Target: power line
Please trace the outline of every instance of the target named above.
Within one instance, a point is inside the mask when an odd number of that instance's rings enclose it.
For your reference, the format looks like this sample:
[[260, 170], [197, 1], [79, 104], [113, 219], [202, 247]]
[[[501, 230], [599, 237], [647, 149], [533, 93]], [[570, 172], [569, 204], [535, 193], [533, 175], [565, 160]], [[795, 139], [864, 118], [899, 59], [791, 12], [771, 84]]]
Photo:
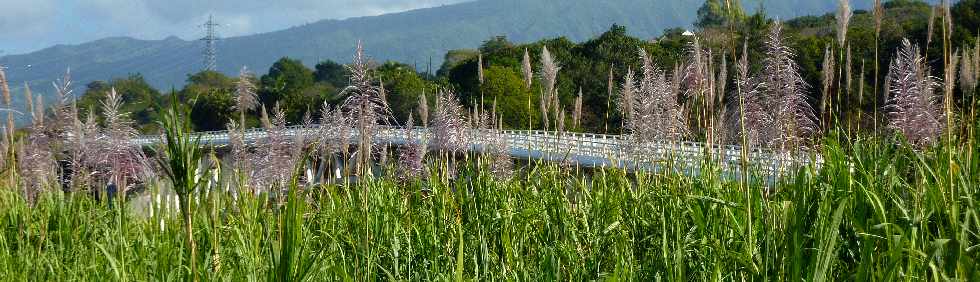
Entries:
[[208, 21], [202, 25], [206, 31], [206, 36], [200, 40], [205, 41], [205, 50], [203, 51], [204, 59], [204, 70], [209, 71], [216, 71], [216, 62], [217, 52], [216, 45], [219, 38], [216, 31], [216, 27], [220, 27], [220, 24], [215, 22], [213, 19], [213, 15], [209, 15]]

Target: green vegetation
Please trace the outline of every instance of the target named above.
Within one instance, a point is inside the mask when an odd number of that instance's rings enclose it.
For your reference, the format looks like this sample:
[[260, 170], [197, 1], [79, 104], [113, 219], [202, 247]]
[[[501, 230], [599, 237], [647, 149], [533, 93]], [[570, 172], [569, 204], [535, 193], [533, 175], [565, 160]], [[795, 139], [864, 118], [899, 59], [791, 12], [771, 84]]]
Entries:
[[[513, 43], [502, 37], [492, 37], [477, 50], [454, 50], [446, 54], [444, 63], [434, 74], [418, 73], [416, 66], [393, 62], [377, 63], [381, 79], [390, 93], [386, 96], [399, 122], [404, 123], [424, 92], [432, 102], [434, 92], [441, 88], [454, 88], [466, 107], [491, 107], [495, 97], [501, 107], [507, 107], [505, 128], [527, 128], [527, 116], [539, 118], [539, 85], [520, 90], [509, 75], [521, 73], [521, 59], [526, 48], [536, 63], [542, 47], [546, 46], [560, 63], [561, 70], [557, 80], [557, 95], [562, 105], [572, 105], [580, 88], [584, 102], [581, 125], [576, 131], [621, 133], [622, 117], [615, 109], [616, 97], [607, 95], [609, 87], [606, 73], [614, 73], [614, 92], [618, 92], [627, 68], [638, 70], [641, 66], [635, 50], [642, 48], [648, 51], [656, 64], [669, 70], [682, 62], [692, 38], [682, 35], [684, 29], [667, 29], [661, 37], [651, 41], [629, 36], [625, 26], [612, 26], [607, 32], [586, 42], [576, 43], [563, 37], [524, 44]], [[885, 1], [877, 59], [875, 53], [875, 24], [873, 12], [856, 10], [849, 26], [848, 43], [852, 50], [852, 84], [848, 90], [833, 85], [830, 104], [846, 104], [850, 107], [840, 114], [852, 127], [873, 128], [884, 120], [871, 114], [885, 103], [879, 90], [894, 52], [905, 37], [924, 46], [933, 71], [944, 72], [943, 54], [940, 30], [933, 30], [933, 40], [928, 40], [929, 5], [922, 1]], [[332, 61], [322, 61], [312, 70], [295, 59], [283, 58], [273, 64], [257, 82], [260, 100], [268, 110], [278, 103], [285, 111], [289, 124], [299, 124], [307, 111], [316, 115], [316, 110], [323, 102], [338, 106], [344, 99], [342, 91], [348, 84], [347, 73], [343, 66]], [[748, 42], [751, 69], [759, 69], [758, 63], [765, 55], [761, 44], [774, 21], [762, 13], [746, 16], [736, 4], [729, 10], [725, 1], [707, 1], [703, 7], [705, 23], [698, 32], [704, 46], [714, 52], [713, 63], [720, 67], [723, 55], [728, 63], [728, 73], [732, 75], [743, 42]], [[824, 50], [834, 45], [835, 16], [829, 15], [807, 16], [785, 21], [784, 28], [788, 43], [797, 53], [796, 59], [807, 83], [814, 89], [807, 94], [815, 106], [823, 99], [820, 91]], [[229, 114], [234, 113], [229, 98], [232, 93], [234, 79], [217, 73], [202, 72], [188, 76], [187, 85], [179, 91], [184, 102], [196, 96], [200, 104], [194, 109], [193, 122], [197, 130], [223, 130]], [[141, 95], [139, 100], [124, 99], [124, 108], [131, 112], [144, 133], [156, 133], [155, 121], [168, 99], [162, 97], [137, 75], [129, 78], [90, 84], [79, 105], [81, 109], [95, 108], [109, 87], [115, 87], [125, 96]], [[955, 22], [950, 46], [973, 46], [976, 40], [976, 12], [980, 1], [959, 1], [951, 10]], [[493, 78], [492, 85], [480, 85], [477, 75], [477, 54], [483, 54], [485, 75]], [[248, 112], [248, 127], [259, 126], [259, 110]], [[532, 94], [533, 105], [528, 111], [526, 94]], [[863, 66], [864, 81], [857, 81]], [[858, 93], [859, 84], [864, 84], [865, 91]], [[735, 77], [728, 75], [728, 85]], [[845, 65], [841, 57], [837, 65]], [[737, 15], [731, 21], [728, 14]]]
[[[411, 66], [390, 62], [379, 65], [366, 60], [360, 43], [350, 67], [324, 61], [313, 70], [285, 57], [256, 81], [245, 68], [236, 80], [211, 71], [188, 76], [189, 86], [163, 97], [138, 76], [89, 85], [89, 93], [77, 104], [57, 103], [47, 123], [44, 113], [32, 108], [33, 123], [23, 134], [4, 133], [0, 147], [5, 153], [0, 172], [0, 276], [12, 280], [575, 280], [742, 280], [811, 281], [980, 280], [980, 139], [975, 110], [980, 48], [941, 8], [932, 19], [929, 5], [911, 1], [893, 1], [847, 20], [846, 0], [838, 16], [804, 17], [780, 25], [762, 15], [725, 17], [719, 1], [707, 1], [698, 38], [671, 29], [654, 43], [632, 38], [619, 26], [583, 44], [560, 38], [521, 45], [496, 36], [477, 50], [452, 52], [438, 75], [417, 73]], [[541, 135], [563, 138], [564, 130], [622, 133], [616, 144], [637, 169], [579, 167], [574, 161], [548, 162], [526, 158], [515, 171], [510, 149], [519, 149], [493, 129], [525, 127], [557, 130]], [[668, 149], [682, 141], [712, 144], [739, 144], [740, 159], [721, 162], [705, 148], [702, 159], [676, 160]], [[414, 124], [417, 113], [429, 138], [411, 136], [391, 155], [381, 126]], [[138, 129], [154, 131], [140, 117], [158, 113], [163, 138], [149, 157], [132, 141]], [[201, 147], [190, 131], [224, 127], [229, 126], [228, 147]], [[952, 9], [967, 18], [980, 1], [967, 0]], [[265, 136], [246, 138], [245, 127], [262, 125]], [[10, 102], [5, 73], [0, 68], [0, 83], [7, 106]], [[285, 125], [302, 122], [304, 134], [290, 134]], [[808, 160], [804, 166], [783, 166], [780, 160]], [[57, 90], [60, 97], [70, 92], [67, 78]], [[902, 37], [923, 37], [923, 49]], [[485, 151], [466, 151], [477, 144]]]
[[202, 186], [211, 189], [194, 194], [192, 221], [197, 252], [190, 258], [180, 216], [173, 207], [157, 206], [151, 216], [108, 206], [80, 194], [49, 193], [32, 206], [11, 190], [0, 190], [0, 276], [15, 280], [178, 280], [196, 275], [206, 280], [252, 280], [301, 275], [313, 280], [442, 279], [588, 280], [593, 279], [666, 280], [889, 280], [978, 279], [980, 233], [980, 155], [969, 149], [978, 145], [973, 137], [961, 147], [942, 147], [919, 153], [904, 146], [864, 141], [851, 145], [826, 144], [822, 169], [804, 168], [793, 179], [771, 186], [755, 182], [730, 182], [708, 175], [695, 178], [674, 174], [628, 174], [618, 170], [597, 170], [584, 177], [573, 169], [545, 165], [531, 166], [512, 179], [501, 181], [473, 166], [463, 169], [455, 180], [437, 176], [421, 182], [402, 183], [389, 176], [357, 184], [292, 187], [285, 205], [249, 193], [229, 194], [221, 188], [236, 185], [230, 178], [202, 178]]

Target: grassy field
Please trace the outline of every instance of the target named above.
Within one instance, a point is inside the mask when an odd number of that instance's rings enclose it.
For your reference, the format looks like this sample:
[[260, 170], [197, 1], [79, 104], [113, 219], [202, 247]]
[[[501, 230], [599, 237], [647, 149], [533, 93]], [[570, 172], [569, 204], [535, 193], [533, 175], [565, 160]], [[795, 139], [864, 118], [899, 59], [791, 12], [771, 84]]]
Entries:
[[890, 142], [857, 141], [845, 146], [828, 140], [821, 150], [826, 163], [819, 169], [807, 168], [771, 187], [761, 183], [724, 181], [708, 174], [695, 178], [674, 174], [629, 174], [612, 169], [587, 172], [546, 164], [531, 165], [511, 179], [502, 182], [474, 164], [464, 167], [453, 181], [436, 173], [429, 180], [403, 183], [386, 176], [356, 184], [306, 187], [291, 184], [288, 195], [279, 201], [246, 193], [235, 196], [219, 192], [233, 181], [218, 178], [203, 185], [214, 189], [198, 196], [192, 215], [195, 259], [190, 258], [179, 213], [157, 213], [149, 217], [77, 194], [46, 193], [31, 207], [12, 189], [2, 189], [0, 200], [0, 276], [8, 280], [182, 280], [194, 277], [205, 280], [632, 280], [814, 280], [980, 280], [980, 161], [973, 138], [962, 143], [919, 152]]
[[[634, 160], [656, 159], [644, 146], [685, 141], [742, 145], [745, 168], [753, 167], [747, 157], [749, 148], [791, 156], [814, 155], [823, 161], [774, 177], [742, 168], [734, 178], [707, 157], [693, 176], [668, 169], [647, 172], [616, 169], [584, 169], [567, 162], [523, 162], [514, 172], [510, 144], [493, 131], [503, 125], [496, 109], [465, 109], [451, 88], [440, 90], [430, 119], [427, 101], [417, 110], [430, 138], [405, 142], [394, 154], [374, 143], [382, 125], [394, 125], [384, 89], [358, 44], [342, 105], [324, 105], [316, 122], [311, 114], [302, 119], [308, 134], [289, 135], [286, 114], [279, 105], [260, 105], [252, 77], [244, 68], [235, 86], [236, 121], [231, 119], [226, 162], [191, 137], [191, 111], [175, 96], [158, 122], [162, 144], [149, 150], [131, 142], [138, 136], [114, 88], [106, 94], [101, 119], [79, 116], [71, 95], [69, 76], [55, 86], [59, 98], [52, 108], [31, 107], [32, 126], [16, 131], [10, 110], [0, 145], [5, 156], [0, 163], [0, 280], [11, 281], [207, 281], [528, 280], [543, 281], [619, 280], [656, 281], [720, 280], [761, 281], [980, 281], [980, 156], [975, 89], [980, 60], [964, 59], [957, 73], [958, 57], [951, 47], [950, 16], [942, 17], [943, 79], [933, 77], [928, 58], [910, 40], [903, 40], [882, 82], [875, 67], [875, 109], [851, 108], [842, 94], [851, 95], [851, 56], [845, 40], [850, 12], [848, 1], [841, 1], [837, 39], [840, 69], [835, 67], [830, 45], [826, 48], [821, 95], [813, 97], [778, 23], [772, 25], [763, 45], [767, 57], [750, 64], [747, 41], [729, 79], [724, 55], [716, 84], [712, 55], [694, 39], [687, 64], [668, 75], [641, 48], [636, 76], [629, 66], [616, 105], [625, 117], [623, 143]], [[522, 64], [526, 87], [541, 86], [541, 127], [561, 133], [582, 116], [580, 95], [568, 120], [555, 90], [560, 64], [542, 47], [540, 85], [535, 83], [529, 55]], [[339, 156], [346, 161], [343, 181], [319, 184], [309, 171], [333, 171]], [[246, 143], [246, 111], [259, 111], [265, 136]], [[0, 90], [9, 111], [11, 95], [0, 67]], [[142, 201], [104, 192], [117, 185]], [[176, 194], [176, 203], [153, 201], [162, 193]], [[474, 145], [484, 146], [486, 153], [460, 153]], [[883, 10], [878, 2], [874, 14], [879, 26]], [[380, 164], [385, 168], [369, 174], [367, 168]], [[672, 167], [668, 161], [650, 167]], [[529, 117], [527, 129], [537, 128]]]

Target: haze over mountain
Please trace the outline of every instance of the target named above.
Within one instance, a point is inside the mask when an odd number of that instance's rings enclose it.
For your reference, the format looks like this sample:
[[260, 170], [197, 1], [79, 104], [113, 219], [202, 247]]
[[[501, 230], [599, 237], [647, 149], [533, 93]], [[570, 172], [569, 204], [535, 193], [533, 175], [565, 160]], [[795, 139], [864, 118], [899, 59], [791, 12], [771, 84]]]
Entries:
[[[223, 39], [217, 45], [219, 71], [233, 76], [244, 65], [262, 74], [277, 59], [284, 56], [300, 59], [309, 66], [325, 59], [348, 63], [358, 40], [362, 41], [369, 56], [378, 61], [392, 60], [416, 65], [420, 71], [426, 70], [431, 59], [433, 71], [439, 66], [446, 51], [454, 49], [473, 48], [493, 36], [502, 35], [515, 42], [531, 41], [552, 37], [564, 36], [574, 41], [585, 40], [606, 30], [613, 24], [625, 25], [632, 35], [644, 38], [655, 38], [666, 28], [691, 26], [703, 0], [482, 0], [376, 16], [323, 21], [278, 31]], [[69, 67], [77, 88], [92, 80], [106, 80], [140, 72], [153, 86], [163, 90], [182, 87], [188, 74], [202, 70], [202, 41], [170, 37], [160, 40], [140, 40], [124, 37], [113, 37], [76, 45], [59, 45], [30, 53], [0, 57], [0, 64], [8, 67], [7, 73], [15, 92], [19, 93], [24, 82], [30, 83], [36, 92], [51, 94], [50, 82], [62, 76]], [[743, 0], [743, 5], [752, 12], [764, 1], [765, 10], [771, 17], [788, 18], [808, 14], [821, 14], [835, 10], [837, 0]], [[867, 8], [873, 0], [858, 0], [852, 4], [855, 9]]]

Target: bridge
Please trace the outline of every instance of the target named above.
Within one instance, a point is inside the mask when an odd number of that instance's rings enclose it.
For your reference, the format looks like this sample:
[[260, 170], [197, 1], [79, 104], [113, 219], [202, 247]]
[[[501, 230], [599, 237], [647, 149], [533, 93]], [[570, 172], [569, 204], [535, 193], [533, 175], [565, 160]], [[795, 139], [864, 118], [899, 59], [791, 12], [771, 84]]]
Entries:
[[[716, 168], [715, 172], [735, 179], [747, 168], [753, 172], [763, 174], [765, 178], [773, 179], [800, 167], [811, 165], [820, 166], [824, 162], [817, 156], [800, 156], [759, 149], [743, 150], [741, 146], [723, 145], [711, 145], [695, 142], [657, 143], [634, 145], [625, 136], [600, 134], [530, 130], [497, 130], [471, 129], [466, 132], [470, 151], [484, 152], [488, 145], [487, 141], [497, 137], [506, 141], [510, 156], [516, 159], [552, 161], [586, 167], [614, 167], [632, 170], [658, 171], [669, 168], [688, 175], [699, 175], [704, 167]], [[406, 129], [393, 127], [382, 127], [373, 139], [374, 144], [402, 145], [413, 140], [426, 143], [431, 133], [423, 128]], [[219, 147], [230, 145], [229, 131], [213, 131], [192, 134], [190, 138], [199, 138], [201, 145]], [[308, 140], [314, 140], [319, 132], [318, 127], [291, 126], [283, 129], [283, 135], [290, 138], [302, 135]], [[265, 129], [245, 129], [243, 142], [251, 145], [269, 136]], [[133, 140], [136, 145], [153, 146], [162, 141], [159, 136], [141, 136]], [[350, 142], [355, 143], [360, 138], [353, 129]]]

